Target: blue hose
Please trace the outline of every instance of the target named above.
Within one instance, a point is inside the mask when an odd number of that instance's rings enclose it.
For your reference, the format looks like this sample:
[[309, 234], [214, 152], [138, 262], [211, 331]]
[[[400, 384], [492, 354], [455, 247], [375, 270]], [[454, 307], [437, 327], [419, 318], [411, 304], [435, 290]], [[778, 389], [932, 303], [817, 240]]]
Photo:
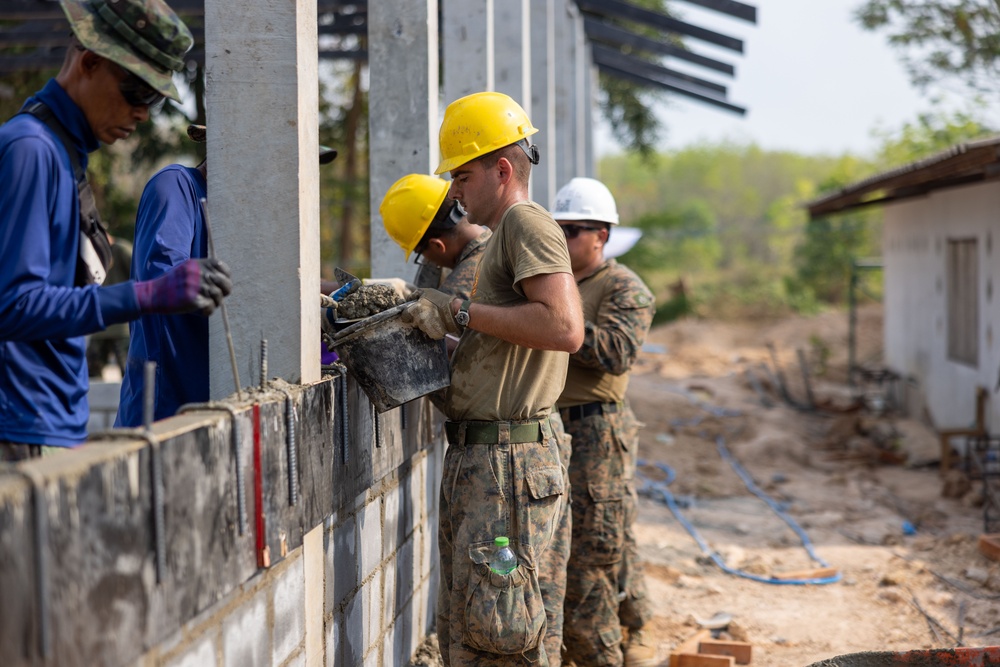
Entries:
[[[654, 482], [637, 471], [636, 476], [643, 484], [640, 492], [646, 494], [658, 493], [673, 515], [692, 537], [703, 552], [724, 572], [762, 583], [785, 585], [824, 585], [838, 582], [842, 578], [840, 573], [828, 577], [797, 579], [780, 579], [760, 576], [728, 566], [717, 552], [711, 549], [695, 528], [682, 514], [674, 496], [667, 487], [676, 479], [676, 473], [669, 465], [639, 459], [638, 466], [655, 466], [667, 476], [664, 482]], [[732, 455], [721, 436], [716, 436], [716, 443], [720, 456], [727, 461], [746, 486], [750, 492], [762, 500], [795, 532], [811, 559], [822, 567], [829, 567], [828, 563], [817, 555], [809, 538], [795, 520], [783, 510], [781, 506], [759, 488], [750, 475]], [[712, 416], [721, 417], [741, 416], [740, 411], [716, 407], [703, 403], [688, 392], [679, 391]], [[691, 420], [675, 420], [674, 425], [698, 425], [704, 418], [698, 417]]]

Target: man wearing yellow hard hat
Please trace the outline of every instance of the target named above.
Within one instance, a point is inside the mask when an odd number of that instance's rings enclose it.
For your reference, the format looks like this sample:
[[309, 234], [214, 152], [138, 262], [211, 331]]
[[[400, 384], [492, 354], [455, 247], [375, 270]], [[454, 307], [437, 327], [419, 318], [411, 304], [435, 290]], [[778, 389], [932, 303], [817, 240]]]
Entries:
[[387, 234], [405, 251], [407, 260], [414, 253], [417, 263], [423, 266], [431, 265], [450, 270], [443, 282], [435, 283], [440, 291], [464, 299], [470, 298], [476, 268], [492, 232], [488, 229], [469, 222], [465, 211], [458, 202], [448, 196], [449, 182], [439, 177], [421, 174], [408, 174], [395, 182], [386, 193], [379, 209]]
[[[583, 315], [564, 235], [549, 213], [528, 199], [528, 176], [539, 155], [526, 138], [537, 132], [521, 107], [507, 95], [487, 91], [459, 99], [447, 107], [439, 136], [442, 161], [435, 173], [451, 172], [450, 195], [464, 206], [471, 221], [494, 231], [476, 271], [469, 300], [457, 299], [433, 289], [421, 290], [402, 317], [435, 338], [465, 330], [452, 358], [452, 380], [443, 403], [449, 447], [445, 456], [438, 531], [442, 581], [438, 603], [438, 634], [445, 665], [546, 665], [558, 662], [562, 631], [550, 632], [546, 611], [560, 616], [566, 569], [546, 572], [569, 495], [557, 439], [548, 418], [563, 388], [569, 357], [583, 342]], [[496, 557], [505, 540], [516, 556], [514, 569], [498, 569]]]

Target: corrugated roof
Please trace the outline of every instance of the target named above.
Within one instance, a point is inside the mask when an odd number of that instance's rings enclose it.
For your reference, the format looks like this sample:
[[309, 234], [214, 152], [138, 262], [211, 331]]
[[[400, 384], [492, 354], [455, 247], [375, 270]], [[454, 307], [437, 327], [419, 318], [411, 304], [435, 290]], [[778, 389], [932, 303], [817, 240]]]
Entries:
[[924, 195], [933, 190], [957, 186], [989, 179], [1000, 175], [1000, 135], [956, 145], [932, 156], [869, 177], [809, 202], [805, 206], [812, 218], [843, 212], [860, 207], [886, 203]]

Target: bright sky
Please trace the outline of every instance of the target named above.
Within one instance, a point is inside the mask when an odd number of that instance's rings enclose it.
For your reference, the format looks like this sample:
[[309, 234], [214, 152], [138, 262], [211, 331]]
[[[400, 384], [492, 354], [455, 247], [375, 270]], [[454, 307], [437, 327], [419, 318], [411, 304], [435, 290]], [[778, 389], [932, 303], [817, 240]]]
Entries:
[[[744, 117], [670, 93], [668, 106], [659, 114], [667, 127], [661, 149], [670, 150], [703, 140], [717, 142], [726, 139], [756, 143], [765, 149], [788, 149], [806, 153], [872, 152], [879, 142], [870, 135], [875, 127], [894, 130], [931, 107], [930, 101], [911, 86], [895, 52], [888, 47], [884, 33], [864, 32], [852, 19], [853, 10], [864, 0], [745, 0], [759, 9], [757, 26], [677, 0], [671, 4], [689, 22], [744, 40], [744, 54], [719, 49], [699, 40], [686, 40], [691, 50], [736, 65], [735, 79], [672, 59], [665, 60], [664, 65], [729, 86], [728, 100], [749, 110]], [[596, 146], [598, 155], [619, 150], [606, 127], [599, 129]]]

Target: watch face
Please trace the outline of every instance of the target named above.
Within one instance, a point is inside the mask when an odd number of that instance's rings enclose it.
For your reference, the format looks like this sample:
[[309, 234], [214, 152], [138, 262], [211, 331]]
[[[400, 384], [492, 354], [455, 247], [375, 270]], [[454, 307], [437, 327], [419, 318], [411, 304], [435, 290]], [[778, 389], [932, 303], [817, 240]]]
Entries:
[[464, 327], [468, 325], [469, 321], [469, 316], [468, 312], [464, 311], [459, 311], [455, 316], [455, 320], [459, 325]]

